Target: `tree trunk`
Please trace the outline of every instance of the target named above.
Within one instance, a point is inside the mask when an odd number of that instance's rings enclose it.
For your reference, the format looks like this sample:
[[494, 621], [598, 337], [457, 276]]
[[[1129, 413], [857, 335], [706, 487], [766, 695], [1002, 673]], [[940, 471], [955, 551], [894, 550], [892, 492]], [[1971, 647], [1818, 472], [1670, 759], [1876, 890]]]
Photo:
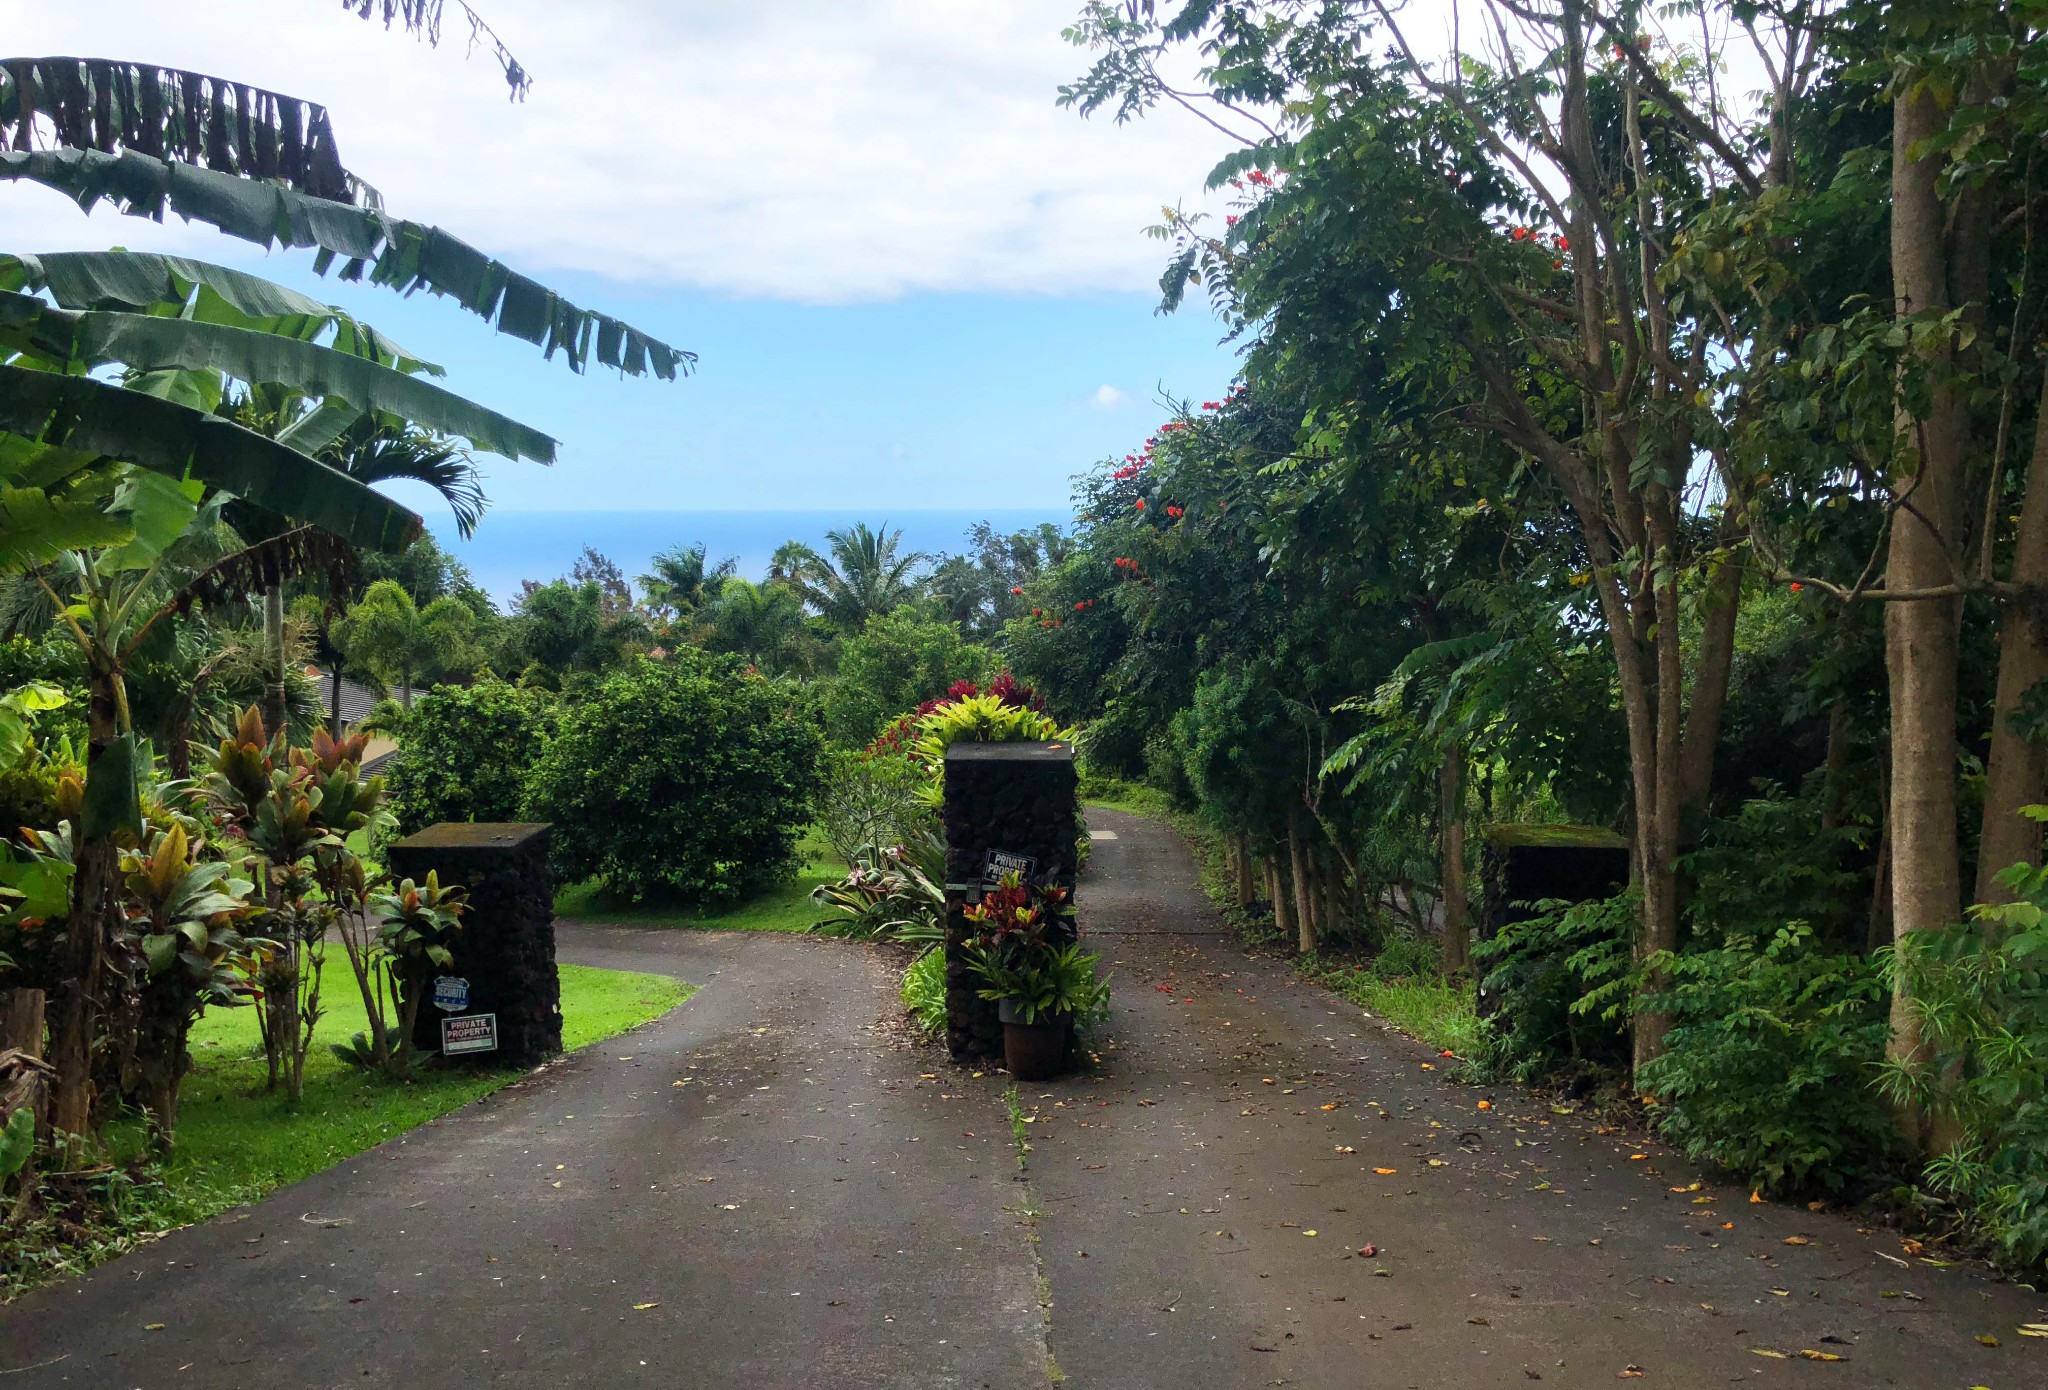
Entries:
[[1235, 871], [1233, 881], [1233, 903], [1241, 910], [1250, 909], [1256, 897], [1256, 886], [1247, 837], [1240, 831], [1232, 835], [1230, 841], [1234, 849]]
[[1849, 726], [1846, 701], [1839, 697], [1830, 704], [1824, 763], [1823, 802], [1819, 826], [1825, 831], [1838, 829], [1842, 823], [1842, 814], [1846, 796], [1845, 775], [1849, 752]]
[[1268, 893], [1273, 906], [1275, 929], [1283, 939], [1293, 936], [1295, 932], [1295, 919], [1288, 902], [1288, 895], [1283, 888], [1276, 847], [1275, 854], [1266, 858], [1265, 865]]
[[[94, 1042], [98, 1027], [101, 990], [109, 945], [122, 920], [118, 850], [105, 833], [87, 833], [82, 814], [74, 828], [74, 870], [56, 1008], [48, 1019], [54, 1075], [50, 1100], [51, 1129], [74, 1136], [90, 1132], [95, 1096], [93, 1077]], [[117, 673], [97, 670], [89, 676], [87, 785], [119, 735], [122, 700]]]
[[[1962, 916], [1956, 800], [1956, 718], [1959, 599], [1934, 598], [1886, 603], [1886, 653], [1892, 712], [1890, 817], [1893, 934], [1897, 942], [1914, 932], [1948, 926]], [[1901, 411], [1899, 429], [1918, 459], [1902, 458], [1892, 485], [1903, 501], [1892, 518], [1885, 583], [1894, 592], [1951, 585], [1956, 579], [1957, 501], [1963, 472], [1964, 430], [1961, 403], [1946, 379], [1949, 353], [1937, 344], [1925, 349], [1930, 404], [1923, 420]], [[1937, 184], [1941, 154], [1913, 149], [1933, 140], [1944, 126], [1944, 114], [1928, 85], [1909, 85], [1895, 97], [1891, 247], [1897, 313], [1940, 312], [1949, 308], [1943, 212]], [[1898, 971], [1892, 1003], [1889, 1056], [1912, 1063], [1924, 1058], [1925, 1050], [1903, 973]], [[1918, 1115], [1900, 1116], [1911, 1136], [1919, 1138], [1923, 1123]]]
[[287, 689], [285, 673], [285, 633], [282, 585], [274, 583], [264, 591], [264, 683], [263, 716], [266, 726], [273, 735], [285, 728], [287, 716]]
[[1291, 880], [1299, 949], [1303, 953], [1313, 952], [1316, 946], [1315, 927], [1311, 907], [1311, 896], [1308, 889], [1308, 870], [1307, 859], [1301, 841], [1298, 816], [1290, 816], [1287, 833], [1287, 844], [1291, 873]]
[[[2044, 632], [2043, 597], [2032, 594], [2004, 606], [1999, 625], [2000, 656], [1991, 740], [1986, 769], [1975, 901], [2006, 902], [2012, 897], [1997, 880], [1997, 873], [2016, 863], [2039, 864], [2042, 850], [2042, 827], [2019, 813], [2021, 807], [2041, 802], [2048, 791], [2048, 745], [2015, 727], [2014, 721], [2029, 693], [2048, 679], [2048, 632]], [[2045, 380], [2012, 564], [2011, 581], [2021, 586], [2048, 586], [2048, 380]]]
[[1707, 812], [1720, 728], [1732, 671], [1736, 629], [1740, 611], [1745, 552], [1735, 548], [1722, 557], [1709, 574], [1704, 598], [1698, 656], [1685, 723], [1681, 753], [1679, 798], [1682, 829], [1688, 840], [1695, 836]]
[[1444, 916], [1442, 966], [1448, 974], [1464, 972], [1470, 965], [1467, 890], [1465, 796], [1465, 750], [1462, 744], [1454, 744], [1446, 749], [1440, 771], [1440, 885]]

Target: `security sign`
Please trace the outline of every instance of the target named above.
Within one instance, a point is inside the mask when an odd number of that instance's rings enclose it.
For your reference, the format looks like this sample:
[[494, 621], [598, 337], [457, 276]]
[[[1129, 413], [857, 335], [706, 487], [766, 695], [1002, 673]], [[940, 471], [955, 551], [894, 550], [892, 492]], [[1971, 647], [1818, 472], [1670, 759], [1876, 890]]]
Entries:
[[432, 1001], [437, 1008], [445, 1012], [458, 1013], [466, 1010], [469, 1006], [470, 986], [466, 978], [445, 976], [435, 979]]

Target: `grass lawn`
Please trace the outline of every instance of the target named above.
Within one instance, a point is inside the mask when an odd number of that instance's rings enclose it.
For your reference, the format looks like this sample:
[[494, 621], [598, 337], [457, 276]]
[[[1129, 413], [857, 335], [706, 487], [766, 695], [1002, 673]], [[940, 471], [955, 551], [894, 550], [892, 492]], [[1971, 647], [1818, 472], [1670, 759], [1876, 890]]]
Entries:
[[695, 929], [796, 933], [805, 931], [820, 915], [809, 897], [816, 887], [842, 879], [847, 866], [814, 829], [798, 843], [802, 866], [792, 878], [725, 909], [707, 912], [691, 908], [657, 904], [632, 904], [610, 899], [594, 880], [561, 888], [555, 897], [557, 918], [577, 922], [650, 925]]

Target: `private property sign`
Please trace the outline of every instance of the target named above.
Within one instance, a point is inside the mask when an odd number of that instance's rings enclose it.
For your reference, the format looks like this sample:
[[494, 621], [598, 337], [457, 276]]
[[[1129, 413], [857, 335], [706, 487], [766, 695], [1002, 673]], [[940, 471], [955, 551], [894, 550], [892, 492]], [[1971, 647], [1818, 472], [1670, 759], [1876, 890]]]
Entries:
[[446, 1056], [491, 1052], [498, 1050], [497, 1019], [495, 1012], [444, 1018], [441, 1023], [442, 1039], [441, 1053]]

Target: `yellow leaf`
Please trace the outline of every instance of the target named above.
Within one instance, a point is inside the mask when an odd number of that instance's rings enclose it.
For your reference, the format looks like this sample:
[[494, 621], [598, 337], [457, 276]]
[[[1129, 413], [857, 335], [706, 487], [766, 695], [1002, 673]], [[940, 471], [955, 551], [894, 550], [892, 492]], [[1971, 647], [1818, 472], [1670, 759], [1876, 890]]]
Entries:
[[1809, 1237], [1802, 1235], [1795, 1235], [1786, 1238], [1782, 1243], [1788, 1246], [1807, 1246], [1812, 1243]]
[[1764, 1348], [1751, 1348], [1753, 1354], [1773, 1359], [1790, 1360], [1789, 1354], [1780, 1351]]
[[1975, 1341], [1986, 1347], [1996, 1347], [2000, 1345], [2000, 1341], [1996, 1336], [1988, 1334], [1980, 1334], [1975, 1337]]
[[1398, 1173], [1398, 1169], [1389, 1167], [1375, 1167], [1374, 1172], [1379, 1175], [1394, 1175]]
[[1810, 1360], [1826, 1362], [1841, 1362], [1847, 1358], [1837, 1354], [1811, 1349], [1801, 1349], [1800, 1356]]
[[1339, 1107], [1333, 1103], [1320, 1105], [1319, 1109], [1323, 1111], [1333, 1111]]
[[652, 1302], [644, 1302], [633, 1305], [635, 1311], [643, 1311], [656, 1308], [662, 1305], [657, 1301]]
[[147, 1331], [158, 1331], [165, 1330], [166, 1324], [160, 1322], [156, 1323], [146, 1324], [144, 1330]]
[[1320, 1233], [1314, 1229], [1307, 1229], [1302, 1232], [1303, 1237], [1315, 1237]]

